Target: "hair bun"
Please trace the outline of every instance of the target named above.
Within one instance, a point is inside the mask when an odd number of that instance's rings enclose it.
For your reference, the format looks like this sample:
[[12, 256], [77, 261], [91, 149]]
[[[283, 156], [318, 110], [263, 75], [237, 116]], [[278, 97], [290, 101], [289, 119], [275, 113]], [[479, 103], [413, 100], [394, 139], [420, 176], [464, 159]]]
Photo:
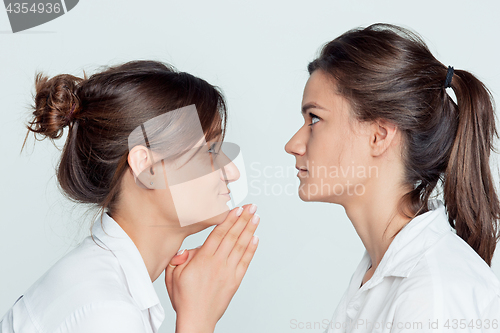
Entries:
[[34, 109], [33, 114], [33, 118], [27, 126], [29, 130], [43, 135], [52, 139], [56, 139], [62, 136], [64, 127], [70, 123], [75, 113], [80, 107], [80, 100], [77, 94], [78, 84], [84, 79], [67, 74], [61, 74], [49, 79], [41, 73], [36, 74], [35, 84], [36, 92]]

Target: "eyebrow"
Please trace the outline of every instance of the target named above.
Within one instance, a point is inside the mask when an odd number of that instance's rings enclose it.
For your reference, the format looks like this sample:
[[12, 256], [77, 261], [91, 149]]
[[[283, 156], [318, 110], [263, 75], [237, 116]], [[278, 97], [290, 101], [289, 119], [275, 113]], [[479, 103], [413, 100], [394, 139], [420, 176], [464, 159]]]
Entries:
[[210, 137], [207, 139], [206, 137], [206, 141], [209, 141], [214, 139], [215, 138], [220, 139], [220, 137], [222, 134], [222, 129], [219, 129], [215, 132], [211, 133]]
[[304, 114], [310, 109], [313, 108], [320, 109], [326, 111], [331, 111], [327, 109], [321, 106], [320, 106], [314, 102], [309, 102], [311, 103], [308, 103], [303, 106], [302, 105], [301, 113]]

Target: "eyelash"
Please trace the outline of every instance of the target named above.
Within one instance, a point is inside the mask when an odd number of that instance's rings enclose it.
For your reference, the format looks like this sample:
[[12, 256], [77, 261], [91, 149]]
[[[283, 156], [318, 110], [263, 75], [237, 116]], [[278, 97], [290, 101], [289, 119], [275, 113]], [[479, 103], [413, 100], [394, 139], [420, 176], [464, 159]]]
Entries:
[[312, 126], [318, 122], [319, 122], [320, 118], [314, 114], [313, 113], [309, 113], [310, 117], [313, 119], [318, 119], [318, 121], [313, 123], [312, 121], [310, 125], [309, 123], [308, 126]]
[[207, 151], [210, 153], [212, 153], [216, 155], [219, 153], [215, 152], [214, 147], [215, 147], [215, 143], [214, 143], [209, 147], [211, 148]]

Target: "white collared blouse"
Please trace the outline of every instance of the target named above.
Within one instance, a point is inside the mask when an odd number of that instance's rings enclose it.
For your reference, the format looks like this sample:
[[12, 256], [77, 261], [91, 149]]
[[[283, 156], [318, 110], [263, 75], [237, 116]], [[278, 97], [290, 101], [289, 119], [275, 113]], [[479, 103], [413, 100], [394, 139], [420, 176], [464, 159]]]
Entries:
[[488, 265], [463, 239], [456, 235], [448, 221], [444, 204], [441, 200], [434, 199], [429, 201], [431, 210], [412, 219], [396, 236], [391, 243], [371, 278], [360, 288], [364, 275], [371, 265], [371, 258], [366, 250], [357, 268], [351, 278], [349, 285], [335, 311], [324, 333], [343, 332], [459, 332], [500, 332], [500, 281]]
[[105, 212], [102, 221], [102, 228], [99, 217], [91, 228], [95, 239], [99, 246], [88, 236], [74, 249], [59, 260], [20, 297], [3, 317], [0, 323], [0, 333], [156, 333], [164, 318], [164, 310], [155, 291], [146, 267], [141, 255], [134, 243], [121, 227]]

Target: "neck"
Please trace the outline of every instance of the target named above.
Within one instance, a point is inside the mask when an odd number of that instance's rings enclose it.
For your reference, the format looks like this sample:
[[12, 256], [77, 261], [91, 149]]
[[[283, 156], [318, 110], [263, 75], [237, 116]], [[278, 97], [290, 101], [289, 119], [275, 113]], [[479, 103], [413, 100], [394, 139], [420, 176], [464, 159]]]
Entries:
[[120, 211], [113, 214], [113, 218], [133, 241], [140, 253], [143, 259], [152, 282], [158, 278], [165, 269], [172, 258], [178, 251], [184, 240], [188, 235], [194, 233], [187, 230], [178, 230], [180, 228], [170, 227], [162, 220], [150, 213], [140, 214], [133, 214], [137, 212]]
[[365, 193], [361, 196], [356, 197], [352, 200], [343, 204], [347, 215], [354, 227], [366, 249], [371, 259], [371, 269], [375, 271], [395, 236], [411, 219], [397, 212], [397, 207], [399, 200], [408, 190], [397, 185], [396, 183], [389, 181], [392, 178], [384, 177], [371, 179], [365, 186]]
[[[122, 191], [117, 209], [113, 213], [112, 218], [116, 221], [132, 240], [141, 254], [152, 282], [156, 280], [165, 269], [172, 258], [178, 251], [186, 237], [209, 227], [210, 225], [202, 223], [198, 223], [181, 227], [175, 213], [168, 216], [168, 212], [176, 212], [173, 204], [168, 204], [167, 200], [163, 200], [161, 203], [154, 201], [154, 196], [152, 195], [153, 191], [141, 189], [134, 183], [129, 186], [126, 179], [124, 186], [127, 190]], [[148, 194], [140, 191], [149, 191]]]

